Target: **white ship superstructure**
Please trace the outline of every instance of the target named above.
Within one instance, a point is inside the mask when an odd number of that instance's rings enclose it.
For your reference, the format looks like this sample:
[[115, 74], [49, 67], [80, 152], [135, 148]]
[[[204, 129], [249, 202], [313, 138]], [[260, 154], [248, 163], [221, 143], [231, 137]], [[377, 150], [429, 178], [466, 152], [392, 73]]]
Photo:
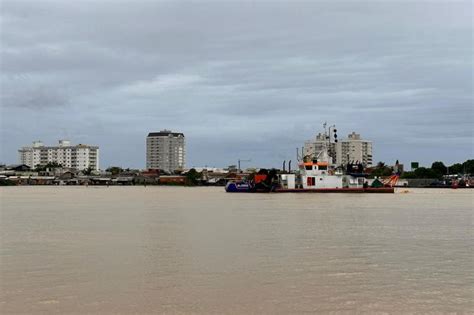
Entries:
[[226, 191], [231, 192], [361, 192], [394, 193], [393, 187], [369, 187], [367, 179], [362, 162], [356, 161], [349, 162], [345, 165], [334, 165], [329, 154], [329, 148], [337, 144], [337, 136], [335, 126], [329, 128], [334, 134], [328, 134], [325, 123], [324, 127], [325, 131], [323, 136], [327, 141], [322, 143], [320, 150], [311, 155], [298, 156], [298, 164], [299, 168], [295, 172], [287, 171], [279, 172], [275, 170], [268, 171], [262, 170], [256, 175], [253, 180], [245, 183], [229, 183], [226, 187]]

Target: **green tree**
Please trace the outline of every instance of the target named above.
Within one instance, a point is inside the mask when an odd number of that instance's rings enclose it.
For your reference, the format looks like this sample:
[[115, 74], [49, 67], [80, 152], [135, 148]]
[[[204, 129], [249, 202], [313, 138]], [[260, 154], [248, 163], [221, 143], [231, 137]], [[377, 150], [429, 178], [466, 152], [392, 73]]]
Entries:
[[106, 171], [109, 172], [113, 175], [117, 175], [123, 172], [123, 169], [121, 167], [115, 166], [114, 166], [107, 168]]
[[415, 178], [440, 178], [443, 176], [440, 173], [430, 168], [420, 167], [414, 171]]
[[91, 175], [91, 174], [94, 169], [90, 167], [87, 168], [82, 171], [82, 173], [85, 175]]
[[62, 164], [55, 162], [48, 162], [48, 163], [44, 165], [39, 165], [41, 164], [36, 165], [35, 171], [37, 172], [46, 171], [46, 169], [50, 169], [61, 168], [62, 166]]
[[470, 174], [474, 174], [474, 161], [473, 159], [465, 161], [462, 165], [463, 165], [463, 173]]
[[186, 184], [192, 186], [196, 185], [198, 184], [200, 179], [201, 179], [202, 174], [198, 172], [193, 168], [186, 173]]
[[380, 161], [377, 164], [374, 168], [371, 173], [371, 177], [389, 176], [392, 175], [393, 171], [390, 167], [386, 166], [385, 163]]
[[442, 176], [447, 174], [447, 168], [444, 164], [444, 163], [440, 161], [435, 161], [437, 162], [432, 163], [431, 169], [435, 172]]
[[403, 179], [411, 179], [416, 178], [416, 176], [414, 172], [415, 171], [406, 171], [408, 172], [404, 172], [400, 177]]
[[450, 166], [449, 167], [449, 174], [462, 174], [464, 172], [463, 168], [463, 164], [459, 163], [457, 163]]

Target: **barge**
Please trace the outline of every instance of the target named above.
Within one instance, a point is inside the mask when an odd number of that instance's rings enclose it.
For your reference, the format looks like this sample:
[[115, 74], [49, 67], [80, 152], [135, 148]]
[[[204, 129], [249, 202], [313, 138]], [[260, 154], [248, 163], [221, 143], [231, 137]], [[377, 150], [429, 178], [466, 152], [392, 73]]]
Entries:
[[245, 188], [239, 187], [233, 182], [229, 182], [226, 186], [225, 191], [232, 193], [271, 193], [269, 192], [276, 193], [394, 193], [394, 187], [380, 187], [376, 188], [372, 187], [362, 188], [328, 188], [310, 189], [298, 188], [292, 189], [276, 188], [272, 190], [252, 189], [251, 187]]
[[[274, 169], [270, 170], [261, 170], [252, 178], [241, 181], [228, 182], [225, 188], [226, 192], [233, 193], [394, 193], [394, 187], [398, 179], [398, 175], [393, 175], [387, 182], [383, 183], [376, 180], [369, 187], [367, 177], [368, 175], [364, 173], [364, 165], [357, 161], [348, 164], [344, 166], [337, 166], [332, 163], [333, 158], [328, 153], [328, 148], [330, 144], [330, 138], [325, 132], [327, 141], [320, 152], [316, 155], [312, 156], [305, 156], [299, 159], [298, 169], [295, 172], [287, 171], [280, 172]], [[334, 141], [337, 142], [337, 136]]]

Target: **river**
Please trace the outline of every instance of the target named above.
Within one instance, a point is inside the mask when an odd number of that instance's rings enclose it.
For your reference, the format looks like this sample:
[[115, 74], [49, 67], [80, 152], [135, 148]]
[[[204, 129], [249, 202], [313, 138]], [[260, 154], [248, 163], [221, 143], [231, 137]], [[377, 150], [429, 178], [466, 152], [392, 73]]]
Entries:
[[175, 314], [199, 313], [204, 314], [373, 313], [425, 313], [474, 312], [474, 273], [473, 210], [474, 190], [430, 189], [399, 190], [397, 194], [227, 194], [222, 187], [68, 187], [25, 186], [0, 188], [0, 238], [0, 314], [30, 313], [61, 314], [71, 313], [130, 314], [160, 313]]

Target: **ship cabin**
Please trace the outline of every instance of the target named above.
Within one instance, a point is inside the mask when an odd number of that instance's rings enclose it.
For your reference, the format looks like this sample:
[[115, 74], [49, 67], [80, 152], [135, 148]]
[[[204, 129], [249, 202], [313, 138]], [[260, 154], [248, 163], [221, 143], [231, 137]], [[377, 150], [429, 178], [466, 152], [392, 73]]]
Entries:
[[343, 174], [334, 170], [328, 162], [324, 161], [312, 161], [310, 162], [304, 162], [299, 164], [299, 175], [296, 181], [296, 186], [305, 189], [337, 188], [362, 188], [364, 185], [365, 179]]
[[302, 189], [337, 188], [343, 188], [343, 176], [338, 176], [334, 174], [334, 170], [331, 168], [329, 163], [325, 161], [312, 161], [300, 163], [299, 167], [300, 171], [300, 179], [299, 183]]
[[307, 175], [324, 175], [328, 174], [329, 170], [329, 163], [327, 162], [323, 162], [314, 161], [310, 162], [304, 162], [300, 164], [300, 170], [304, 171]]

